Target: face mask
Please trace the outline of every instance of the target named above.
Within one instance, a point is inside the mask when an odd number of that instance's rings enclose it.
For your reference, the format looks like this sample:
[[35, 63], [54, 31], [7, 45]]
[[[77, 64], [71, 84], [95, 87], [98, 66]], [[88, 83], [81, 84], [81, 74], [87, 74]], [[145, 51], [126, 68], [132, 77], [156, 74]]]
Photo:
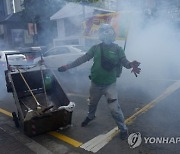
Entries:
[[106, 44], [110, 44], [115, 41], [115, 37], [114, 32], [112, 29], [106, 29], [108, 30], [104, 30], [100, 35], [100, 40]]
[[106, 44], [112, 44], [110, 43], [114, 42], [114, 37], [110, 36], [108, 36], [104, 38], [102, 42], [104, 42]]

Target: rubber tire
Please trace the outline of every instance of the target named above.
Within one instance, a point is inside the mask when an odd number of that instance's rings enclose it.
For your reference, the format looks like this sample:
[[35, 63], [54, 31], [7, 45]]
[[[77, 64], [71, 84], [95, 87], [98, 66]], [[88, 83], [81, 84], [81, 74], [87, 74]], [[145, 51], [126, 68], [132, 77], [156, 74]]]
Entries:
[[15, 124], [15, 125], [18, 129], [20, 125], [19, 124], [19, 120], [17, 116], [16, 112], [12, 112], [13, 120]]

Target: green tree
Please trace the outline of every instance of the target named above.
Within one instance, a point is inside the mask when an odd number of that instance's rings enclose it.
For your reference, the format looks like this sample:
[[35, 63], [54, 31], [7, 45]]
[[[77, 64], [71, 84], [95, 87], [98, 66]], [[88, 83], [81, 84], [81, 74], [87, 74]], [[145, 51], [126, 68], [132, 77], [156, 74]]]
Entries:
[[68, 0], [66, 1], [75, 2], [88, 3], [94, 3], [102, 1], [103, 0]]
[[102, 7], [105, 5], [103, 5], [105, 0], [66, 0], [67, 2], [71, 2], [80, 3], [84, 5], [90, 5]]

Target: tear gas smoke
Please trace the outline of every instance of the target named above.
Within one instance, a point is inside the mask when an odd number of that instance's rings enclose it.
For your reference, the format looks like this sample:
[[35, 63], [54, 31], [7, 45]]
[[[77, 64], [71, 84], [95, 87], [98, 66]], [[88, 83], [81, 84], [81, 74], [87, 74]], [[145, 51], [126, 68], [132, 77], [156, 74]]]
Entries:
[[[180, 71], [177, 69], [180, 64], [178, 61], [179, 53], [179, 49], [178, 44], [180, 36], [178, 33], [178, 28], [173, 25], [171, 20], [167, 20], [168, 14], [163, 12], [168, 12], [168, 9], [160, 8], [158, 5], [159, 12], [154, 17], [152, 13], [145, 17], [144, 12], [145, 8], [139, 8], [145, 6], [141, 5], [130, 5], [130, 3], [125, 3], [121, 2], [119, 8], [124, 11], [129, 11], [133, 12], [132, 17], [131, 25], [129, 29], [128, 34], [127, 44], [125, 52], [127, 57], [130, 61], [135, 59], [141, 62], [142, 71], [138, 78], [136, 78], [131, 74], [129, 70], [124, 69], [121, 78], [117, 80], [121, 84], [118, 86], [127, 88], [134, 87], [141, 88], [149, 93], [153, 97], [162, 91], [166, 87], [174, 81], [172, 80], [178, 80], [179, 74], [180, 76]], [[82, 75], [78, 76], [77, 79], [74, 75], [73, 77], [76, 81], [76, 86], [73, 86], [73, 89], [78, 89], [79, 92], [84, 92], [84, 90], [81, 90], [81, 83], [89, 85], [89, 81], [87, 79], [89, 74], [84, 74], [85, 80], [84, 80]], [[115, 41], [123, 47], [124, 43], [123, 41]], [[78, 25], [74, 18], [71, 22], [74, 22], [74, 25]], [[73, 27], [71, 27], [71, 34], [73, 34]], [[76, 29], [75, 27], [74, 34], [76, 34]]]
[[140, 14], [134, 14], [132, 23], [128, 33], [128, 39], [126, 49], [126, 55], [129, 60], [136, 59], [141, 62], [141, 67], [142, 71], [138, 78], [133, 78], [133, 76], [128, 74], [126, 69], [122, 75], [121, 83], [126, 82], [128, 86], [135, 85], [142, 88], [150, 93], [154, 97], [153, 95], [158, 93], [168, 85], [173, 83], [173, 80], [179, 80], [180, 71], [178, 69], [180, 65], [178, 58], [180, 55], [178, 41], [179, 43], [180, 34], [178, 28], [173, 24], [171, 20], [167, 20], [167, 18], [161, 14], [155, 18], [149, 19], [145, 18]]
[[[144, 6], [139, 0], [135, 5], [127, 2], [118, 2], [119, 6], [117, 5], [116, 9], [119, 9], [125, 11], [131, 11], [133, 16], [132, 17], [131, 25], [129, 29], [128, 36], [127, 44], [125, 52], [127, 57], [130, 61], [135, 59], [141, 62], [142, 73], [137, 78], [132, 75], [129, 70], [124, 69], [120, 79], [118, 79], [118, 87], [128, 89], [132, 87], [135, 88], [140, 89], [145, 91], [153, 97], [157, 95], [169, 84], [174, 82], [170, 80], [177, 80], [180, 74], [179, 67], [180, 63], [178, 62], [179, 52], [179, 41], [180, 37], [178, 28], [173, 25], [171, 21], [166, 19], [164, 12], [168, 12], [168, 9], [161, 9], [158, 5], [157, 9], [162, 10], [163, 14], [159, 13], [154, 19], [152, 16], [144, 16]], [[68, 73], [59, 74], [59, 78], [64, 85], [63, 86], [68, 89], [77, 92], [84, 93], [88, 93], [90, 82], [88, 78], [89, 72], [84, 73], [82, 72], [77, 75], [73, 75]], [[66, 31], [65, 35], [70, 33], [71, 35], [67, 38], [72, 38], [77, 35], [77, 29], [78, 33], [82, 25], [78, 23], [82, 20], [78, 19], [83, 16], [79, 16], [79, 18], [74, 18], [70, 21], [64, 21], [69, 24], [70, 32]], [[124, 42], [120, 42], [117, 41], [123, 48]], [[57, 28], [61, 28], [59, 22], [58, 20]], [[64, 41], [64, 43], [70, 44], [73, 42]], [[46, 35], [43, 39], [48, 38]], [[94, 43], [90, 42], [89, 46]], [[64, 39], [63, 37], [59, 38], [60, 39]], [[73, 12], [70, 9], [69, 12]]]

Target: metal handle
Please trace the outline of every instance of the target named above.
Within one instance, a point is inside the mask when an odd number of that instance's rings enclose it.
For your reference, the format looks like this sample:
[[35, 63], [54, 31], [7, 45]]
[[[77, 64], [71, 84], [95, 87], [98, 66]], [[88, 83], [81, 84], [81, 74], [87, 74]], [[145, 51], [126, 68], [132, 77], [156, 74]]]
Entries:
[[22, 78], [27, 87], [34, 99], [37, 105], [37, 106], [41, 106], [37, 100], [35, 96], [29, 86], [21, 72], [17, 66], [17, 69], [20, 74], [20, 75]]

